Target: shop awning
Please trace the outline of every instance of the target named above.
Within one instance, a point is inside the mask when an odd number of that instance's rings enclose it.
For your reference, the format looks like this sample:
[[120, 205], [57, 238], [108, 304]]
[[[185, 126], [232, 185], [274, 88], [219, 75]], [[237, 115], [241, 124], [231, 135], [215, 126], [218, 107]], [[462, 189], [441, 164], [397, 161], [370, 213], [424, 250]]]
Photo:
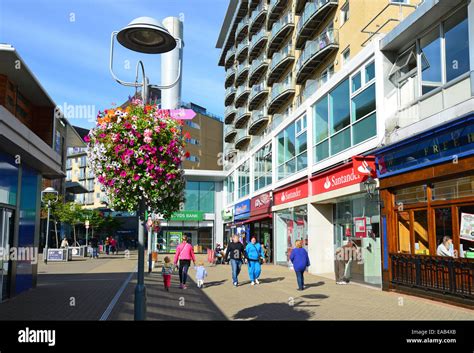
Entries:
[[257, 221], [268, 218], [272, 218], [272, 214], [271, 213], [269, 214], [260, 215], [252, 217], [242, 223], [248, 223]]

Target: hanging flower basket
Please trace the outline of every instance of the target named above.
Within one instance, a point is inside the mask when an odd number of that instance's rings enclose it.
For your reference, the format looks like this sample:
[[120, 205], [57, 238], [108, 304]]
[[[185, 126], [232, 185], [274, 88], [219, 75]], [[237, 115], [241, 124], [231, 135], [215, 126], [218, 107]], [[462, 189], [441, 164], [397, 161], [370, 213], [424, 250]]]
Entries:
[[109, 206], [117, 210], [136, 211], [142, 202], [153, 212], [161, 214], [165, 219], [169, 219], [174, 212], [179, 211], [180, 204], [184, 201], [184, 191], [185, 183], [182, 166], [182, 162], [188, 154], [184, 149], [186, 136], [182, 134], [182, 122], [171, 118], [167, 110], [159, 110], [156, 105], [148, 105], [144, 106], [140, 100], [134, 98], [125, 109], [118, 108], [106, 110], [98, 114], [96, 127], [91, 130], [84, 140], [88, 143], [88, 161], [110, 202]]

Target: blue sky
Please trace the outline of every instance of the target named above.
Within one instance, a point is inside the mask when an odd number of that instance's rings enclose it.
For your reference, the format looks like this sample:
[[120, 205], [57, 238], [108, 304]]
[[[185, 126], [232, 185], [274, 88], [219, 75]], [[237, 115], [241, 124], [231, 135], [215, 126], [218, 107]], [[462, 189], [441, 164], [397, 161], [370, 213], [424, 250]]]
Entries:
[[[224, 109], [224, 69], [217, 64], [220, 51], [215, 46], [228, 3], [226, 0], [46, 0], [0, 0], [0, 43], [12, 44], [58, 106], [77, 105], [95, 106], [96, 110], [102, 110], [110, 107], [112, 103], [121, 104], [130, 95], [134, 93], [134, 89], [117, 84], [110, 76], [108, 68], [110, 37], [112, 31], [121, 29], [136, 17], [149, 16], [161, 20], [169, 16], [181, 16], [184, 20], [184, 50], [182, 99], [204, 106], [211, 112], [222, 116]], [[135, 64], [140, 58], [143, 62], [151, 83], [160, 84], [160, 56], [134, 53], [116, 43], [115, 64], [116, 73], [121, 79], [135, 81]], [[93, 123], [85, 119], [70, 119], [72, 124], [91, 128]], [[127, 59], [130, 63], [130, 69], [126, 69]]]

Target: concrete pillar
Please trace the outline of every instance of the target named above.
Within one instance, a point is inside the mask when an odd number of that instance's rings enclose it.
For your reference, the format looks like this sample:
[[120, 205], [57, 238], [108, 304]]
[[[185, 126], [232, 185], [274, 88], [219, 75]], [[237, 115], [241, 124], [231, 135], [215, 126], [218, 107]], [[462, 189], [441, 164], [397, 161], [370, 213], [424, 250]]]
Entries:
[[[173, 83], [179, 75], [179, 59], [182, 65], [182, 56], [183, 48], [178, 46], [170, 52], [161, 55], [161, 78], [162, 80], [161, 85], [168, 85]], [[180, 107], [181, 95], [182, 79], [174, 87], [167, 89], [163, 89], [161, 93], [161, 104], [163, 109], [175, 109]], [[183, 39], [183, 23], [176, 17], [168, 17], [163, 20], [163, 25], [175, 39]]]
[[333, 204], [308, 204], [308, 249], [311, 265], [308, 271], [313, 274], [330, 274], [334, 273], [334, 248], [333, 209]]

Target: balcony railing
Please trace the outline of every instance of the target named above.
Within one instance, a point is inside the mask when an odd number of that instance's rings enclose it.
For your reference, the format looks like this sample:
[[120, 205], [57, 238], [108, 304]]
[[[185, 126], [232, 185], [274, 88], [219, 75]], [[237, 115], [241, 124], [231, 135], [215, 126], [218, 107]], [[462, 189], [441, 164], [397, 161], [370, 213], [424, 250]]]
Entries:
[[267, 12], [268, 8], [266, 1], [264, 1], [262, 0], [258, 5], [252, 12], [250, 16], [250, 29], [251, 33], [253, 31], [256, 24], [255, 22], [257, 18], [258, 19], [261, 18], [262, 15]]
[[270, 3], [268, 11], [269, 11], [268, 25], [271, 26], [276, 19], [278, 18], [281, 13], [285, 8], [288, 2], [288, 0], [271, 0]]
[[228, 88], [227, 88], [225, 92], [225, 98], [229, 97], [231, 95], [236, 93], [236, 88], [232, 86]]
[[[304, 10], [298, 22], [297, 27], [297, 31], [298, 37], [303, 36], [310, 36], [321, 22], [322, 18], [327, 15], [327, 12], [331, 7], [332, 4], [335, 8], [338, 4], [338, 0], [313, 0], [310, 2], [306, 3]], [[297, 46], [299, 50], [299, 48], [304, 42], [304, 38], [298, 38]]]
[[421, 289], [445, 295], [449, 295], [465, 299], [474, 300], [474, 260], [469, 259], [405, 254], [390, 254], [391, 264], [391, 283], [395, 285]]
[[261, 82], [261, 83], [253, 85], [250, 93], [249, 100], [251, 100], [257, 95], [260, 93], [268, 90], [267, 84], [265, 82]]
[[235, 56], [235, 54], [236, 50], [234, 46], [232, 47], [228, 50], [226, 55], [225, 58], [225, 63], [227, 64], [230, 58], [234, 56]]
[[272, 101], [279, 96], [284, 92], [288, 90], [294, 90], [295, 86], [294, 81], [292, 80], [286, 80], [283, 82], [276, 83], [272, 86], [271, 97], [271, 101]]
[[319, 79], [315, 79], [313, 80], [307, 80], [305, 86], [305, 87], [299, 96], [297, 102], [297, 106], [299, 106], [307, 99], [313, 94], [315, 93], [317, 89], [321, 86], [320, 80]]
[[237, 76], [240, 76], [242, 72], [249, 69], [249, 65], [248, 60], [245, 60], [237, 66]]
[[297, 83], [300, 83], [301, 70], [310, 63], [313, 63], [315, 67], [317, 62], [321, 61], [326, 56], [322, 53], [328, 54], [326, 50], [327, 49], [333, 46], [336, 47], [338, 44], [338, 34], [337, 30], [332, 29], [328, 29], [322, 33], [315, 39], [306, 43], [305, 47], [300, 56], [298, 60], [296, 65], [297, 79]]
[[243, 55], [242, 54], [243, 52], [248, 51], [248, 49], [249, 43], [248, 38], [246, 38], [240, 42], [237, 47], [236, 53], [236, 57], [240, 60], [241, 59]]
[[287, 25], [294, 24], [294, 17], [292, 12], [288, 12], [283, 16], [278, 20], [278, 21], [273, 24], [271, 31], [270, 40], [273, 41], [275, 37], [277, 37], [280, 33]]
[[236, 41], [238, 41], [242, 36], [241, 37], [242, 30], [249, 26], [249, 20], [248, 16], [245, 16], [239, 23], [236, 30]]
[[225, 125], [224, 128], [224, 135], [227, 135], [231, 133], [235, 132], [235, 128], [234, 125]]
[[242, 142], [242, 140], [249, 139], [250, 137], [249, 133], [247, 128], [240, 128], [242, 129], [237, 129], [237, 133], [235, 137], [236, 146], [239, 142]]
[[264, 28], [262, 28], [259, 32], [251, 37], [251, 43], [250, 48], [249, 50], [250, 54], [254, 54], [254, 52], [257, 47], [261, 47], [262, 43], [263, 43], [267, 40], [268, 36], [267, 30]]
[[[260, 56], [252, 61], [249, 72], [249, 84], [253, 84], [258, 81], [261, 77], [263, 75], [264, 71], [259, 69], [264, 67], [268, 67], [268, 61], [265, 52], [263, 52]], [[254, 76], [254, 75], [258, 70], [259, 74], [260, 75]]]
[[290, 42], [289, 44], [284, 47], [279, 51], [273, 54], [270, 67], [270, 71], [272, 70], [282, 62], [280, 61], [282, 61], [288, 57], [293, 55], [293, 47]]

